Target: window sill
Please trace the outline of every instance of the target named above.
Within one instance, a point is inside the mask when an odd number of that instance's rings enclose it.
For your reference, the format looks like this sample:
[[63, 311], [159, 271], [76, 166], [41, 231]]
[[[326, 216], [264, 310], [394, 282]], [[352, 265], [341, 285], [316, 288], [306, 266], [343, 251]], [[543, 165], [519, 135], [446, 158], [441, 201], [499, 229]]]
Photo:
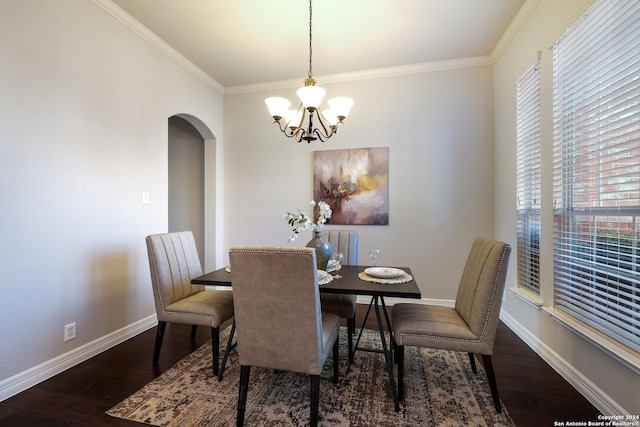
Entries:
[[525, 290], [515, 287], [509, 289], [518, 297], [525, 302], [538, 310], [542, 309], [542, 300], [537, 296]]
[[626, 347], [598, 332], [588, 326], [568, 315], [551, 307], [544, 307], [544, 310], [550, 314], [552, 318], [564, 326], [588, 341], [626, 366], [636, 373], [640, 375], [640, 358], [638, 354], [631, 349]]

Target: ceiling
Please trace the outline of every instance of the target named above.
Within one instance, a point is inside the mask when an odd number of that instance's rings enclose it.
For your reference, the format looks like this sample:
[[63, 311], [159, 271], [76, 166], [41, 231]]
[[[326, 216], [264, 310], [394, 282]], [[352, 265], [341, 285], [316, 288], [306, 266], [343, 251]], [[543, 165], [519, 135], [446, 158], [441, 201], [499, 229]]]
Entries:
[[[313, 5], [313, 74], [317, 76], [348, 73], [489, 55], [526, 0], [316, 0]], [[309, 2], [303, 0], [112, 0], [118, 5], [223, 86], [229, 87], [297, 79], [302, 83], [309, 70]]]

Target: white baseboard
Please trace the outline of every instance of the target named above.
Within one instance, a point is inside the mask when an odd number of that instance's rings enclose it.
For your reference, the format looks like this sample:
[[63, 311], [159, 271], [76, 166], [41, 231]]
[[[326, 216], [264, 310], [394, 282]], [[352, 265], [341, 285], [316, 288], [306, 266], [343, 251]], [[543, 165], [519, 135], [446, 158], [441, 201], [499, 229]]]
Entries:
[[157, 325], [157, 316], [154, 314], [123, 328], [52, 359], [34, 367], [1, 381], [0, 382], [0, 402], [5, 400], [80, 363], [113, 347]]
[[626, 411], [598, 387], [580, 372], [524, 327], [514, 318], [502, 310], [500, 319], [534, 351], [592, 404], [604, 415], [616, 415], [625, 414]]

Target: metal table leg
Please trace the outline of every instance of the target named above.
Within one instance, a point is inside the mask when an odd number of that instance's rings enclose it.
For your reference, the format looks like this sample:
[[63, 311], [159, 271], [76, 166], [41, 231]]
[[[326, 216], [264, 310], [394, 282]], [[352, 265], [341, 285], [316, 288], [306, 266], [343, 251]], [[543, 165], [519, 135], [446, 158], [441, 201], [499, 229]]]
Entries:
[[237, 345], [237, 342], [233, 344], [233, 339], [235, 331], [236, 326], [235, 319], [234, 319], [229, 336], [226, 349], [224, 355], [221, 367], [220, 367], [218, 375], [218, 381], [222, 381], [224, 372], [227, 362], [230, 351], [234, 349]]
[[[385, 359], [387, 371], [389, 378], [389, 383], [394, 402], [396, 412], [400, 411], [399, 410], [399, 404], [395, 382], [393, 372], [393, 363], [391, 355], [389, 350], [387, 347], [383, 323], [380, 313], [378, 300], [379, 296], [375, 296], [375, 302], [374, 306], [384, 354], [385, 355]], [[388, 316], [385, 309], [385, 316], [387, 319], [387, 323], [389, 323]], [[384, 307], [384, 299], [383, 302]]]

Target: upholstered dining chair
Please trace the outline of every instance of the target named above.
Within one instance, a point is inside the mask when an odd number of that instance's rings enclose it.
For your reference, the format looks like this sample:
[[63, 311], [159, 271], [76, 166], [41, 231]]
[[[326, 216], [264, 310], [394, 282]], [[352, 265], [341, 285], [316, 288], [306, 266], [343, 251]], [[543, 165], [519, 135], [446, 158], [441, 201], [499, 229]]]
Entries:
[[[355, 320], [357, 295], [323, 293], [320, 296], [321, 306], [323, 311], [336, 314], [341, 318], [346, 319], [347, 325], [348, 351], [349, 359], [353, 362], [353, 336], [355, 333]], [[352, 230], [344, 230], [332, 229], [327, 231], [328, 240], [332, 247], [334, 253], [341, 252], [344, 254], [344, 265], [358, 265], [358, 231]]]
[[339, 317], [334, 314], [321, 312], [318, 284], [315, 249], [282, 247], [231, 247], [229, 254], [233, 292], [237, 338], [237, 351], [241, 368], [237, 414], [237, 426], [243, 426], [251, 367], [269, 368], [278, 371], [290, 371], [310, 375], [311, 393], [311, 426], [318, 424], [320, 374], [329, 355], [333, 351], [333, 383], [338, 381], [338, 349]]
[[208, 290], [202, 285], [193, 285], [189, 282], [194, 277], [202, 275], [202, 270], [193, 235], [191, 231], [178, 232], [149, 235], [146, 239], [155, 304], [158, 322], [153, 358], [154, 365], [158, 361], [167, 322], [191, 324], [191, 340], [195, 338], [198, 325], [211, 327], [213, 363], [213, 374], [219, 376], [219, 342], [220, 326], [234, 316], [233, 297], [231, 291], [219, 290]]
[[455, 301], [455, 307], [409, 303], [395, 304], [392, 309], [392, 319], [396, 358], [398, 366], [398, 399], [403, 399], [404, 346], [414, 346], [465, 352], [469, 353], [469, 358], [473, 372], [477, 373], [474, 355], [481, 354], [488, 379], [496, 411], [501, 413], [501, 408], [498, 391], [491, 359], [500, 311], [509, 257], [511, 249], [510, 245], [499, 241], [478, 237], [472, 244], [462, 275]]

